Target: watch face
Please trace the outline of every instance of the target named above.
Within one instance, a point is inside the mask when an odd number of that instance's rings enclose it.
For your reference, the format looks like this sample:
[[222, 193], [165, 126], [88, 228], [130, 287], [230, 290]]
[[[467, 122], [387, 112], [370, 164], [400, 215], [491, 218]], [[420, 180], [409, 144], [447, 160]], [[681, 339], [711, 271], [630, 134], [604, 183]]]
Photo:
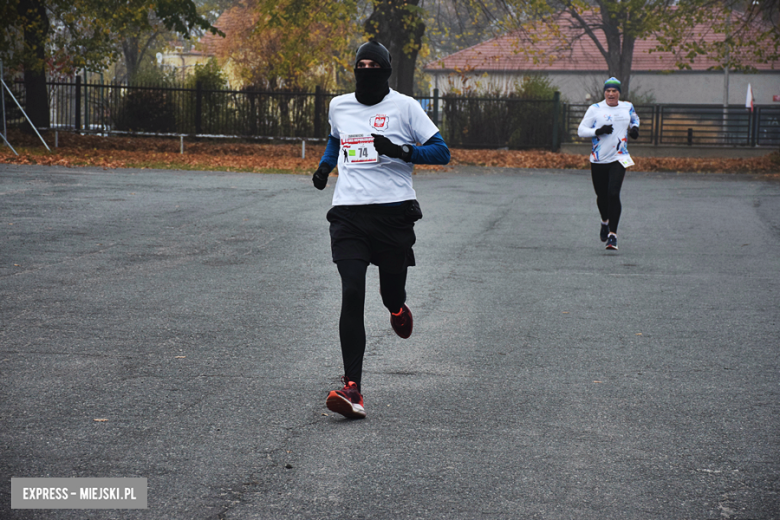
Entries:
[[402, 148], [403, 152], [406, 153], [410, 153], [411, 151], [411, 147], [408, 145], [403, 145]]

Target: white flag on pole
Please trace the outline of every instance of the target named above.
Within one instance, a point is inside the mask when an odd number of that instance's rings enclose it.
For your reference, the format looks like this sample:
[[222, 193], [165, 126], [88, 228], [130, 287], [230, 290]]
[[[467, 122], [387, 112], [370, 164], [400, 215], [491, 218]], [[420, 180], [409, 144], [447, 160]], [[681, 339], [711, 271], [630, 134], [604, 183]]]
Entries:
[[746, 99], [746, 103], [745, 106], [752, 111], [753, 111], [754, 100], [751, 85], [752, 84], [748, 84], [747, 91]]

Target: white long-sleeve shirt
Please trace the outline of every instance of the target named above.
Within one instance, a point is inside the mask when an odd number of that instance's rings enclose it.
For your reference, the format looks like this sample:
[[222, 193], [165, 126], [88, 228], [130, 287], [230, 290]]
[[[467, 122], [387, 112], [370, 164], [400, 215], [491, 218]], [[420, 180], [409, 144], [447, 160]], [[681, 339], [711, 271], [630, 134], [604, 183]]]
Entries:
[[[633, 104], [629, 102], [619, 101], [617, 106], [611, 108], [604, 100], [589, 107], [578, 129], [578, 135], [583, 138], [592, 137], [592, 151], [590, 155], [590, 162], [601, 164], [611, 163], [625, 157], [629, 157], [627, 146], [628, 131], [630, 127], [639, 127], [640, 121], [634, 109]], [[613, 125], [613, 133], [596, 136], [596, 129], [609, 124]]]

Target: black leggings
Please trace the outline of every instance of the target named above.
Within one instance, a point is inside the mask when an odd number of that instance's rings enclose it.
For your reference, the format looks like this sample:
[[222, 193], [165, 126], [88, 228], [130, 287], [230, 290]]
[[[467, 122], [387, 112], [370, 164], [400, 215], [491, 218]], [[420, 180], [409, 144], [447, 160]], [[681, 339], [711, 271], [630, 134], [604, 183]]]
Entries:
[[[361, 386], [363, 358], [365, 353], [366, 339], [364, 321], [364, 309], [366, 289], [366, 273], [369, 264], [362, 260], [338, 260], [337, 266], [342, 282], [342, 304], [339, 325], [339, 330], [345, 375], [349, 380], [357, 383], [359, 391]], [[400, 310], [405, 302], [406, 298], [405, 286], [407, 274], [406, 267], [399, 273], [387, 273], [379, 268], [380, 287], [383, 303], [388, 310], [394, 313]]]
[[609, 231], [617, 234], [617, 230], [622, 208], [620, 197], [620, 193], [626, 170], [619, 162], [612, 162], [614, 163], [602, 164], [591, 163], [592, 182], [597, 196], [597, 205], [603, 222], [609, 220]]

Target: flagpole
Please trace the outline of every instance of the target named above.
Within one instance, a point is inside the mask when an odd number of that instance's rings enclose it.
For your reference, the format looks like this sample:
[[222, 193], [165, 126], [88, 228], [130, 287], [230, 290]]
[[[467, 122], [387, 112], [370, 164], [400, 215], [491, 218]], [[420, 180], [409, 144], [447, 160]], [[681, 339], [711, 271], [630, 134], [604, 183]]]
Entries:
[[749, 110], [748, 117], [748, 146], [752, 146], [754, 141], [755, 137], [753, 130], [754, 122], [754, 116], [753, 112], [754, 104], [752, 88], [751, 84], [749, 82], [747, 89], [746, 99], [745, 103], [745, 107]]
[[[724, 67], [724, 87], [723, 102], [724, 108], [728, 108], [729, 100], [729, 79], [730, 57], [730, 48], [727, 44], [726, 49], [726, 53]], [[728, 41], [731, 18], [731, 13], [729, 13], [729, 17], [726, 22], [726, 41]]]

